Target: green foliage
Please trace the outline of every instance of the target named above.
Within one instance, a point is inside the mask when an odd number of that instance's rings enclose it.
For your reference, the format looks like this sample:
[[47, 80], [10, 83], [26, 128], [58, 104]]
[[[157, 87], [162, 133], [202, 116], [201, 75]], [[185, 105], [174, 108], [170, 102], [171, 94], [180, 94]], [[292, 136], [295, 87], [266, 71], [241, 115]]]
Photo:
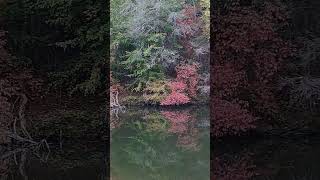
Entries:
[[209, 38], [210, 36], [210, 0], [200, 0], [200, 4], [203, 9], [204, 9], [203, 14], [203, 19], [202, 17], [204, 24], [203, 34], [205, 35], [205, 37]]
[[147, 120], [147, 123], [145, 125], [145, 130], [148, 132], [154, 133], [155, 132], [166, 132], [168, 130], [169, 126], [169, 124], [163, 116], [159, 113], [154, 113], [144, 116], [145, 117], [143, 118]]
[[162, 72], [162, 67], [158, 65], [150, 66], [146, 63], [146, 58], [143, 54], [142, 50], [135, 50], [132, 52], [128, 53], [127, 58], [127, 60], [123, 62], [123, 63], [131, 73], [127, 76], [132, 77], [136, 78], [132, 84], [133, 90], [139, 92], [143, 90], [148, 82], [158, 79], [164, 78], [164, 74]]
[[38, 1], [24, 0], [9, 0], [7, 9], [8, 29], [10, 33], [10, 45], [12, 50], [20, 57], [31, 60], [34, 66], [39, 70], [49, 72], [50, 87], [57, 89], [67, 89], [70, 94], [80, 90], [86, 94], [91, 94], [96, 92], [105, 88], [105, 68], [107, 64], [108, 50], [107, 46], [108, 42], [109, 30], [107, 10], [107, 2], [87, 0], [83, 1], [61, 0], [42, 0]]
[[85, 111], [81, 110], [56, 110], [49, 113], [51, 114], [41, 115], [36, 117], [38, 121], [32, 125], [31, 133], [35, 136], [40, 137], [55, 138], [59, 137], [61, 130], [63, 138], [80, 138], [78, 139], [85, 138], [97, 138], [100, 134], [96, 132], [103, 132], [103, 125], [101, 121], [101, 117], [98, 111], [93, 113], [93, 110], [89, 110]]
[[[140, 111], [133, 110], [135, 117], [129, 112], [129, 114], [122, 116], [123, 125], [116, 131], [112, 131], [111, 150], [111, 164], [111, 177], [121, 179], [146, 179], [150, 180], [189, 179], [208, 179], [209, 175], [209, 147], [206, 146], [210, 144], [205, 140], [209, 138], [209, 133], [205, 130], [198, 134], [194, 134], [199, 138], [199, 142], [201, 149], [198, 151], [189, 150], [184, 147], [178, 146], [180, 140], [184, 139], [185, 136], [189, 140], [188, 135], [192, 134], [192, 130], [187, 132], [187, 133], [175, 134], [168, 130], [174, 125], [158, 112], [158, 110], [149, 110]], [[192, 123], [186, 123], [187, 128], [193, 129], [197, 125]], [[181, 126], [185, 123], [177, 123]], [[178, 111], [175, 113], [179, 114], [182, 112]], [[177, 173], [178, 172], [187, 172], [185, 173]]]
[[[169, 16], [172, 12], [176, 12], [181, 9], [182, 1], [180, 0], [168, 0], [164, 1], [158, 0], [151, 0], [131, 1], [127, 0], [123, 5], [120, 12], [122, 16], [126, 16], [128, 21], [126, 22], [121, 22], [124, 27], [125, 25], [127, 35], [135, 39], [140, 39], [154, 33], [165, 32], [169, 25], [167, 20]], [[118, 13], [114, 15], [119, 15]]]
[[143, 94], [144, 102], [148, 104], [158, 104], [168, 95], [165, 83], [176, 76], [175, 67], [180, 64], [197, 61], [204, 65], [199, 71], [208, 71], [209, 63], [209, 57], [210, 9], [210, 2], [207, 0], [193, 0], [189, 1], [179, 0], [142, 0], [136, 1], [123, 0], [119, 1], [111, 1], [111, 69], [117, 79], [139, 95]]
[[144, 101], [144, 99], [140, 96], [133, 96], [129, 95], [129, 96], [124, 97], [120, 100], [122, 101], [121, 104], [128, 105], [143, 105]]
[[[133, 91], [142, 92], [148, 83], [157, 80], [162, 79], [166, 76], [164, 72], [166, 66], [171, 63], [175, 63], [179, 58], [178, 52], [172, 46], [174, 39], [171, 33], [173, 28], [171, 23], [168, 19], [170, 14], [181, 9], [181, 2], [176, 0], [161, 1], [159, 0], [144, 0], [135, 2], [122, 0], [124, 1], [111, 1], [111, 61], [111, 70], [118, 73], [118, 78], [126, 79], [131, 78], [130, 87]], [[127, 72], [120, 71], [125, 68]]]
[[144, 98], [145, 102], [153, 104], [160, 104], [161, 101], [168, 95], [168, 91], [167, 84], [166, 82], [162, 80], [157, 80], [159, 81], [150, 82], [148, 83], [146, 88], [144, 90]]

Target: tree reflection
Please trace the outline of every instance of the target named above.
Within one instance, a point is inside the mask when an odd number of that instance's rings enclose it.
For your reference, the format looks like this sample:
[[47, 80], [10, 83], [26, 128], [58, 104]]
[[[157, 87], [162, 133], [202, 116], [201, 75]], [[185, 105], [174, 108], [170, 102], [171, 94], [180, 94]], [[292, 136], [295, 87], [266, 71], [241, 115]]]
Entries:
[[203, 140], [209, 138], [209, 133], [202, 133], [210, 129], [200, 131], [197, 127], [197, 120], [190, 110], [173, 111], [154, 111], [144, 112], [137, 116], [128, 116], [122, 120], [124, 123], [119, 129], [112, 134], [113, 140], [111, 144], [111, 175], [112, 179], [127, 179], [129, 178], [133, 180], [137, 179], [141, 180], [146, 179], [150, 180], [183, 179], [209, 179], [209, 144]]
[[23, 180], [28, 180], [28, 177], [26, 173], [26, 165], [28, 149], [26, 148], [21, 148], [10, 151], [4, 151], [3, 149], [2, 156], [0, 156], [0, 174], [1, 180], [5, 180], [9, 179], [9, 176], [12, 170], [16, 166], [18, 167], [18, 171]]
[[255, 166], [254, 166], [252, 161], [249, 156], [246, 156], [242, 157], [231, 157], [233, 158], [228, 160], [224, 157], [218, 157], [214, 158], [213, 162], [213, 175], [212, 179], [215, 180], [248, 180], [255, 176], [254, 170]]
[[320, 151], [319, 140], [319, 136], [312, 139], [306, 140], [297, 138], [293, 140], [287, 140], [272, 138], [272, 139], [256, 141], [241, 140], [237, 139], [237, 143], [228, 142], [228, 140], [220, 141], [214, 145], [215, 147], [211, 161], [212, 179], [215, 180], [280, 180], [284, 179], [287, 180], [312, 180], [320, 178], [319, 164], [320, 158], [318, 155]]

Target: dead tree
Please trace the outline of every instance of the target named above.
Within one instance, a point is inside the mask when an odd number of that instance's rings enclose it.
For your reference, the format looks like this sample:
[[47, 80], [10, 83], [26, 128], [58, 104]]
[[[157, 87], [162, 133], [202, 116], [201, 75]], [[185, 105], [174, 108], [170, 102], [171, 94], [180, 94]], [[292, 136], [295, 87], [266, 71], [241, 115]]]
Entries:
[[116, 107], [120, 107], [121, 105], [120, 106], [118, 95], [119, 97], [119, 86], [117, 85], [112, 85], [110, 88], [110, 106], [111, 108]]

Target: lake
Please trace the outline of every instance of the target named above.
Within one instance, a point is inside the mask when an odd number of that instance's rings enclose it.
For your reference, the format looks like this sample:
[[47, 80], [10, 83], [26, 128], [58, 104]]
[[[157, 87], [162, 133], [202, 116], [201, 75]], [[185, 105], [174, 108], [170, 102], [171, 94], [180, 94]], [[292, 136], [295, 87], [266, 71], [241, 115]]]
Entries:
[[170, 109], [131, 109], [121, 116], [117, 117], [116, 115], [112, 118], [111, 127], [111, 159], [110, 163], [111, 171], [111, 178], [117, 180], [210, 180], [210, 128], [209, 111], [207, 108], [193, 107], [188, 108]]
[[[110, 171], [111, 179], [116, 180], [177, 180], [181, 179], [188, 180], [206, 180], [210, 179], [210, 130], [209, 109], [202, 107], [187, 107], [178, 109], [140, 108], [132, 108], [112, 113], [110, 127], [111, 132], [110, 153], [111, 157], [110, 164]], [[11, 180], [24, 180], [28, 179], [37, 180], [98, 180], [107, 179], [108, 174], [107, 151], [108, 146], [107, 142], [82, 142], [72, 143], [69, 141], [62, 144], [56, 143], [50, 143], [50, 154], [44, 147], [39, 150], [33, 148], [23, 147], [0, 147], [0, 157], [5, 155], [5, 158], [0, 158], [0, 179]]]
[[[129, 108], [112, 112], [110, 126], [110, 173], [108, 169], [108, 143], [101, 141], [78, 141], [74, 143], [69, 141], [61, 144], [51, 142], [50, 154], [43, 146], [39, 151], [26, 147], [0, 147], [0, 157], [6, 154], [6, 158], [0, 158], [0, 180], [89, 180], [102, 180], [107, 179], [109, 173], [114, 180], [210, 180], [210, 126], [209, 109], [205, 107], [192, 106], [180, 108]], [[315, 136], [311, 137], [298, 136], [282, 138], [278, 137], [254, 137], [236, 137], [231, 139], [217, 140], [212, 143], [212, 174], [214, 180], [311, 180], [320, 179], [320, 137]]]
[[213, 152], [213, 172], [215, 180], [228, 180], [230, 179], [237, 180], [316, 180], [320, 179], [320, 137], [297, 137], [279, 138], [281, 137], [259, 138], [250, 137], [244, 138], [237, 138], [236, 140], [224, 141], [219, 141], [214, 143]]

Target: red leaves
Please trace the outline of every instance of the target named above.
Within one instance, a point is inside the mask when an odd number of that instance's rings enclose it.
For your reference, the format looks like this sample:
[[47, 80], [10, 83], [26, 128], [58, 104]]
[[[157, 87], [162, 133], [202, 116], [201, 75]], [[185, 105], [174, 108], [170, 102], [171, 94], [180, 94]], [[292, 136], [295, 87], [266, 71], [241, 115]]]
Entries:
[[160, 104], [161, 105], [178, 105], [185, 104], [190, 102], [190, 98], [184, 94], [182, 93], [173, 91], [172, 93], [163, 100]]
[[190, 111], [186, 110], [182, 110], [184, 111], [164, 111], [160, 113], [170, 122], [170, 128], [167, 130], [170, 132], [178, 135], [177, 146], [185, 148], [191, 150], [199, 150], [198, 144], [199, 132], [197, 128], [193, 128], [196, 126], [190, 125], [191, 124], [196, 122], [194, 117], [190, 114]]
[[215, 48], [213, 54], [214, 62], [211, 66], [211, 73], [213, 80], [211, 86], [213, 90], [212, 102], [213, 102], [212, 112], [214, 123], [214, 135], [218, 136], [238, 134], [253, 128], [256, 121], [255, 116], [275, 115], [276, 111], [276, 99], [274, 94], [275, 83], [281, 70], [284, 59], [290, 56], [292, 49], [287, 42], [283, 41], [276, 29], [281, 28], [286, 22], [286, 13], [280, 8], [271, 3], [267, 3], [258, 10], [253, 6], [240, 7], [240, 6], [231, 7], [228, 13], [224, 15], [219, 14], [213, 18], [215, 26], [214, 36]]
[[189, 5], [185, 5], [184, 9], [181, 11], [182, 17], [176, 20], [176, 24], [180, 31], [183, 36], [188, 37], [192, 36], [200, 30], [201, 26], [200, 21], [201, 23], [201, 18], [196, 16], [197, 8], [193, 6]]
[[235, 68], [234, 65], [229, 63], [230, 64], [222, 65], [217, 65], [213, 66], [213, 72], [212, 72], [214, 79], [212, 86], [216, 93], [214, 94], [220, 97], [232, 97], [238, 93], [240, 92], [236, 91], [242, 86], [245, 86], [247, 83], [246, 77], [244, 72]]
[[179, 92], [183, 92], [186, 88], [186, 84], [182, 82], [171, 82], [168, 84], [172, 91], [177, 92], [175, 91]]
[[238, 104], [234, 102], [232, 103], [221, 99], [216, 97], [213, 97], [212, 101], [213, 105], [213, 110], [211, 114], [211, 115], [214, 120], [214, 125], [212, 128], [212, 132], [214, 136], [218, 137], [226, 135], [237, 135], [250, 129], [255, 128], [254, 124], [256, 120], [256, 118], [251, 115], [248, 110], [247, 110], [243, 108]]
[[169, 86], [171, 90], [171, 93], [162, 101], [160, 105], [177, 105], [186, 104], [190, 102], [190, 100], [189, 96], [191, 97], [195, 97], [197, 93], [197, 87], [199, 79], [199, 76], [197, 72], [197, 67], [196, 63], [191, 65], [184, 65], [178, 66], [176, 67], [177, 75], [176, 80], [173, 82], [168, 83]]
[[196, 96], [197, 92], [197, 87], [199, 80], [199, 75], [197, 71], [198, 70], [198, 66], [195, 64], [191, 64], [193, 65], [183, 65], [176, 67], [177, 75], [177, 81], [179, 81], [184, 83], [187, 85], [187, 89], [186, 90], [189, 96], [194, 97]]
[[213, 175], [211, 179], [214, 180], [246, 180], [251, 179], [256, 175], [255, 168], [251, 159], [248, 155], [243, 157], [237, 157], [233, 160], [225, 160], [221, 158], [214, 158], [213, 162], [212, 163], [214, 164], [213, 169]]
[[191, 117], [190, 112], [186, 111], [182, 111], [178, 113], [175, 111], [164, 111], [160, 113], [162, 114], [162, 115], [172, 123], [184, 123], [189, 122], [189, 121]]

